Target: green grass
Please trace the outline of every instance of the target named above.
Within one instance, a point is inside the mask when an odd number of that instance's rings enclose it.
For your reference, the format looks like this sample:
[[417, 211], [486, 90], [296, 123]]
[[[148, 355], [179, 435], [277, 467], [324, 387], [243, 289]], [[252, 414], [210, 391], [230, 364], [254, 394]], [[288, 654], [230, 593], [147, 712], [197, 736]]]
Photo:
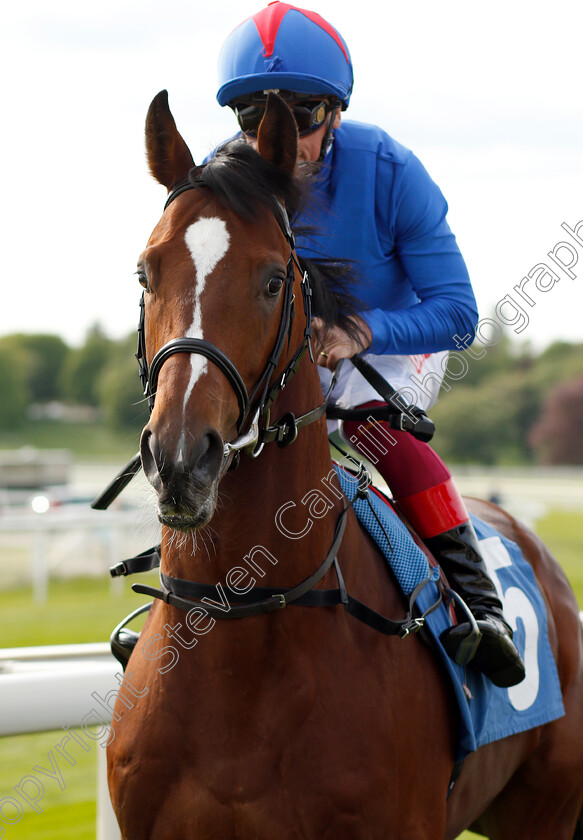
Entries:
[[[110, 581], [103, 578], [81, 578], [62, 581], [50, 581], [48, 601], [42, 605], [32, 601], [32, 591], [29, 587], [0, 591], [0, 647], [84, 643], [108, 640], [112, 630], [125, 616], [148, 600], [130, 591], [131, 581], [123, 579], [116, 582], [116, 591], [112, 593]], [[157, 585], [157, 573], [140, 576], [141, 581]]]
[[[95, 840], [96, 809], [95, 794], [96, 785], [97, 747], [85, 753], [80, 747], [74, 754], [72, 749], [69, 755], [78, 762], [72, 766], [63, 761], [58, 763], [63, 779], [64, 790], [55, 780], [34, 772], [35, 764], [50, 769], [48, 754], [62, 738], [62, 733], [54, 732], [1, 738], [2, 761], [0, 765], [0, 798], [13, 796], [21, 805], [22, 811], [10, 810], [7, 803], [5, 814], [19, 820], [12, 824], [0, 824], [5, 830], [6, 840], [29, 840], [38, 838], [44, 840]], [[21, 785], [36, 799], [32, 784], [22, 783], [24, 777], [33, 775], [43, 780], [44, 794], [38, 798], [37, 807], [43, 810], [39, 814], [19, 797], [13, 787]]]
[[[113, 594], [109, 580], [98, 578], [51, 582], [47, 604], [34, 604], [30, 587], [0, 592], [0, 647], [92, 642], [107, 640], [114, 626], [128, 613], [143, 603], [144, 599], [131, 591], [129, 582], [121, 581]], [[6, 840], [91, 840], [95, 837], [96, 747], [85, 753], [79, 748], [76, 765], [61, 768], [67, 788], [61, 791], [56, 782], [47, 777], [42, 803], [43, 813], [37, 814], [27, 807], [21, 820], [13, 825], [4, 825]], [[560, 561], [573, 585], [579, 604], [583, 606], [583, 536], [580, 526], [581, 514], [553, 510], [538, 523], [537, 531]], [[14, 794], [13, 788], [22, 777], [32, 773], [35, 765], [48, 766], [47, 754], [62, 737], [60, 732], [1, 738], [0, 798]], [[467, 831], [459, 836], [459, 840], [471, 840], [480, 836]], [[155, 582], [156, 573], [150, 573], [147, 578]]]
[[581, 513], [576, 513], [565, 511], [551, 511], [538, 522], [536, 532], [551, 550], [565, 571], [575, 592], [579, 605], [583, 607], [583, 530], [581, 526], [582, 518]]

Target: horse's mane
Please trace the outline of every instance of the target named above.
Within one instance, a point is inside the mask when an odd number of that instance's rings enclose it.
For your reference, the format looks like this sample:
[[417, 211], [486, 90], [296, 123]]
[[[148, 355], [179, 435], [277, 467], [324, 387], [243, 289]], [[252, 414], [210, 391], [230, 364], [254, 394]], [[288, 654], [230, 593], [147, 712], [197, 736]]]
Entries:
[[253, 219], [257, 217], [259, 208], [266, 208], [276, 215], [280, 213], [279, 204], [284, 203], [290, 219], [296, 215], [304, 199], [305, 182], [304, 178], [298, 178], [261, 157], [249, 144], [242, 140], [234, 139], [221, 146], [207, 163], [194, 168], [189, 175], [189, 180], [195, 185], [202, 185], [210, 188], [223, 205], [233, 210], [244, 219]]
[[[281, 202], [285, 205], [293, 229], [296, 234], [308, 234], [308, 229], [299, 230], [294, 222], [302, 208], [309, 199], [313, 171], [307, 167], [304, 173], [295, 176], [264, 159], [247, 142], [235, 139], [224, 144], [206, 164], [193, 168], [189, 174], [189, 180], [193, 185], [208, 187], [224, 206], [228, 207], [244, 219], [255, 219], [260, 208], [266, 208], [279, 218]], [[336, 260], [299, 258], [302, 267], [309, 272], [313, 294], [313, 313], [323, 320], [328, 329], [337, 324], [355, 339], [362, 339], [362, 332], [351, 319], [365, 308], [348, 289], [358, 283], [352, 264]]]

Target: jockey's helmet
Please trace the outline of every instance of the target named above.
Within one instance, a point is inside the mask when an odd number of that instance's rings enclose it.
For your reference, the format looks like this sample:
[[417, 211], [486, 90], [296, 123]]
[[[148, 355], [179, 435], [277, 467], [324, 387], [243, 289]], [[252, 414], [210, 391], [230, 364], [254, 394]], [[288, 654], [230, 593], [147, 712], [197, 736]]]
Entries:
[[216, 97], [220, 105], [230, 105], [270, 90], [303, 94], [305, 99], [317, 96], [334, 98], [343, 110], [348, 106], [353, 84], [353, 68], [347, 45], [336, 29], [318, 14], [275, 0], [260, 12], [245, 20], [230, 33], [221, 50], [218, 63], [219, 89]]

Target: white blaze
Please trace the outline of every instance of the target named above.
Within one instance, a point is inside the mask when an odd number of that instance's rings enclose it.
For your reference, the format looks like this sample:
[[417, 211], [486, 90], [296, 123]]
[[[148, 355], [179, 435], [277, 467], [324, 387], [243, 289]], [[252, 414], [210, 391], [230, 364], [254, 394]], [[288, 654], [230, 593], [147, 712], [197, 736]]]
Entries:
[[[194, 295], [194, 301], [192, 322], [186, 333], [186, 337], [203, 339], [201, 298], [207, 278], [212, 272], [220, 260], [226, 253], [229, 247], [230, 237], [224, 220], [214, 217], [200, 219], [188, 227], [185, 234], [185, 241], [196, 269], [196, 285]], [[191, 377], [184, 398], [183, 409], [185, 409], [196, 381], [207, 369], [207, 358], [197, 354], [191, 354]]]

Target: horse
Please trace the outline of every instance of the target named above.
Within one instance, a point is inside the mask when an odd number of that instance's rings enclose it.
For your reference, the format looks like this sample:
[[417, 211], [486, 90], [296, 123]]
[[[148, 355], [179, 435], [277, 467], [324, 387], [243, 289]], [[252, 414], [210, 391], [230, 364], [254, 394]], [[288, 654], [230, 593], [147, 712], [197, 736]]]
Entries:
[[548, 610], [549, 635], [564, 700], [564, 717], [472, 751], [448, 797], [455, 760], [457, 712], [439, 660], [418, 634], [383, 635], [352, 616], [338, 603], [319, 606], [301, 600], [338, 587], [339, 569], [347, 592], [382, 616], [402, 615], [406, 604], [375, 545], [362, 530], [351, 507], [335, 485], [317, 366], [310, 361], [310, 310], [313, 295], [296, 256], [288, 216], [298, 199], [297, 130], [287, 104], [271, 93], [254, 149], [245, 144], [229, 146], [205, 166], [196, 167], [162, 90], [151, 103], [146, 122], [146, 149], [151, 173], [169, 192], [164, 212], [138, 262], [138, 278], [144, 289], [140, 360], [152, 410], [140, 440], [141, 464], [156, 496], [162, 530], [161, 577], [166, 586], [154, 602], [132, 654], [115, 705], [107, 751], [109, 792], [124, 840], [332, 840], [433, 840], [456, 837], [466, 827], [496, 840], [568, 840], [583, 836], [578, 822], [583, 804], [583, 640], [576, 602], [560, 566], [536, 536], [495, 505], [474, 499], [470, 509], [518, 544], [532, 566]]

